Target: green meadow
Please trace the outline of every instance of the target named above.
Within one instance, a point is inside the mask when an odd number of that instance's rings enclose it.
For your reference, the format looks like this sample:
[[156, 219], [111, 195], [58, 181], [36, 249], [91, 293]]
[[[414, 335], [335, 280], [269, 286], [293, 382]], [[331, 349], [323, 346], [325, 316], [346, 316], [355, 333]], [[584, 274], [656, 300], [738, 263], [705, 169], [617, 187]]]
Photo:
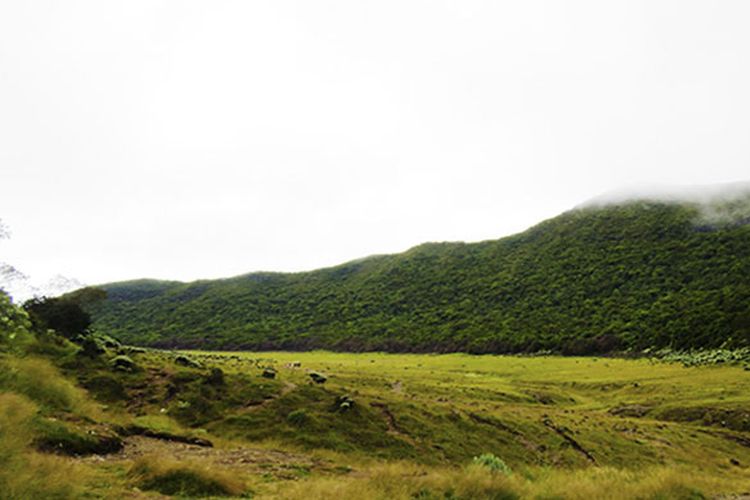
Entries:
[[75, 322], [61, 321], [56, 330], [33, 327], [38, 310], [29, 314], [0, 294], [0, 499], [99, 498], [437, 499], [742, 498], [750, 489], [750, 357], [747, 349], [649, 352], [637, 357], [570, 357], [543, 355], [409, 354], [264, 351], [227, 352], [160, 350], [129, 346], [99, 332], [65, 330]]
[[[349, 354], [325, 352], [187, 352], [129, 349], [130, 369], [114, 369], [116, 356], [83, 357], [58, 342], [53, 358], [51, 345], [37, 342], [26, 356], [1, 358], [6, 372], [0, 386], [21, 410], [0, 415], [27, 434], [25, 462], [17, 467], [32, 476], [38, 467], [52, 498], [150, 498], [179, 497], [302, 498], [736, 498], [750, 489], [750, 373], [741, 364], [694, 366], [656, 360], [546, 356]], [[120, 440], [121, 449], [107, 451], [107, 439]], [[19, 437], [0, 430], [0, 439], [9, 442]], [[22, 491], [6, 498], [30, 498]]]

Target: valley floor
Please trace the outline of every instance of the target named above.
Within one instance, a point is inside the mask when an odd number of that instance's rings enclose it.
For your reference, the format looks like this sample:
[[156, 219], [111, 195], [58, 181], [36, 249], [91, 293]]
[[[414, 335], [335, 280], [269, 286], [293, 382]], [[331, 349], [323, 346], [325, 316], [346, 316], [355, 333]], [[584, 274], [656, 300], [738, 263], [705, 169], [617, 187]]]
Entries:
[[[240, 483], [236, 492], [257, 498], [609, 498], [723, 498], [738, 498], [750, 491], [750, 373], [739, 366], [690, 367], [641, 359], [439, 355], [414, 355], [268, 352], [262, 353], [182, 353], [201, 367], [175, 368], [176, 353], [155, 351], [134, 356], [142, 374], [127, 374], [122, 382], [129, 399], [120, 404], [140, 424], [210, 439], [213, 448], [140, 435], [125, 437], [125, 449], [115, 454], [72, 459], [95, 473], [93, 496], [108, 496], [113, 492], [134, 497], [160, 497], [158, 479], [147, 490], [141, 476], [159, 476], [154, 470], [162, 460], [178, 470], [182, 465]], [[195, 377], [218, 367], [228, 380], [206, 393]], [[482, 466], [472, 459], [481, 455], [489, 456]], [[323, 383], [313, 381], [312, 373], [326, 377]], [[133, 474], [133, 467], [143, 469], [143, 475]]]

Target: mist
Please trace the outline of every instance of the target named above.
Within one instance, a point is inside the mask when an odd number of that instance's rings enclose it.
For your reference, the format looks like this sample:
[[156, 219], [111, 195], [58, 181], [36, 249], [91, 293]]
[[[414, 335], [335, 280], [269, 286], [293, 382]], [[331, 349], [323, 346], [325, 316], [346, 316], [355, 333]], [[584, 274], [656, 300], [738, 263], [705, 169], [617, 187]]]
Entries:
[[740, 181], [748, 177], [750, 124], [750, 30], [750, 2], [637, 1], [612, 4], [592, 1], [463, 2], [266, 2], [134, 1], [117, 3], [88, 0], [50, 4], [34, 0], [0, 3], [0, 217], [12, 228], [13, 238], [3, 241], [0, 258], [42, 283], [59, 274], [92, 284], [146, 277], [183, 280], [226, 277], [254, 271], [302, 271], [333, 265], [367, 255], [400, 252], [426, 241], [481, 241], [515, 233], [567, 210], [598, 193], [634, 184], [710, 184]]
[[670, 185], [657, 184], [633, 186], [612, 191], [596, 197], [578, 206], [577, 208], [600, 207], [638, 202], [655, 202], [675, 204], [687, 204], [694, 205], [698, 210], [697, 224], [706, 224], [710, 225], [740, 223], [747, 223], [750, 216], [750, 181], [714, 184], [710, 185]]

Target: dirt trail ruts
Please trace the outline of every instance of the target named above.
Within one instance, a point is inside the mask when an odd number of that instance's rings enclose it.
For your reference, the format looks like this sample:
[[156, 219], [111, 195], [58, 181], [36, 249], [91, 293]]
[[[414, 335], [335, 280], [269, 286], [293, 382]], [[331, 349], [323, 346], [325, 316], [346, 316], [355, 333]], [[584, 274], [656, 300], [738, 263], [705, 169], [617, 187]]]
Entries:
[[387, 404], [379, 402], [371, 402], [369, 406], [380, 409], [388, 427], [388, 433], [404, 440], [413, 446], [417, 446], [416, 441], [397, 424], [396, 419]]

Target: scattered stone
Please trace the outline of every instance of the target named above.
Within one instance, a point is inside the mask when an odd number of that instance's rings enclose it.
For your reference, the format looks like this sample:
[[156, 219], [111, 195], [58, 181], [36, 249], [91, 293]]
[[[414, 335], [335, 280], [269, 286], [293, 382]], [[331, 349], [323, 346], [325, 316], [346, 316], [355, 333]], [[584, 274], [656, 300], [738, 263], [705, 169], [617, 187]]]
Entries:
[[277, 374], [276, 370], [272, 368], [265, 368], [262, 373], [262, 377], [270, 379], [272, 379], [276, 378], [276, 374]]
[[311, 372], [309, 375], [312, 381], [318, 384], [322, 384], [326, 382], [328, 377], [318, 372]]
[[355, 402], [352, 398], [347, 395], [343, 395], [336, 398], [336, 411], [343, 412], [341, 413], [348, 411], [354, 406]]

